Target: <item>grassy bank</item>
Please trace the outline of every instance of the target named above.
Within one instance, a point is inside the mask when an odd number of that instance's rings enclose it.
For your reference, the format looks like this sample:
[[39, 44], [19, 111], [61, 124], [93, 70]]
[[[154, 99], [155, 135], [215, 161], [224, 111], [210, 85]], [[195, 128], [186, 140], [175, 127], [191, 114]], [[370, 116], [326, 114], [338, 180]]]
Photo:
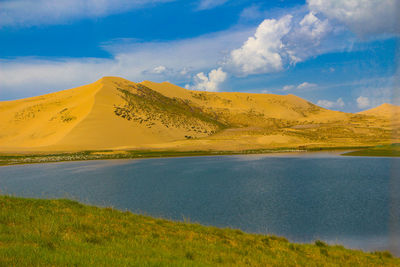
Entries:
[[378, 156], [387, 157], [400, 157], [400, 143], [395, 143], [397, 144], [386, 145], [382, 145], [370, 148], [368, 148], [351, 152], [349, 152], [342, 155], [346, 156], [375, 156], [380, 157]]
[[207, 227], [196, 224], [175, 222], [147, 217], [119, 211], [109, 208], [100, 208], [83, 205], [69, 200], [50, 200], [28, 199], [0, 196], [0, 266], [133, 266], [213, 266], [217, 265], [234, 266], [291, 266], [295, 265], [306, 266], [400, 266], [400, 259], [394, 258], [387, 252], [366, 253], [359, 251], [346, 249], [341, 246], [329, 246], [319, 240], [314, 244], [294, 244], [281, 237], [250, 234], [237, 230]]

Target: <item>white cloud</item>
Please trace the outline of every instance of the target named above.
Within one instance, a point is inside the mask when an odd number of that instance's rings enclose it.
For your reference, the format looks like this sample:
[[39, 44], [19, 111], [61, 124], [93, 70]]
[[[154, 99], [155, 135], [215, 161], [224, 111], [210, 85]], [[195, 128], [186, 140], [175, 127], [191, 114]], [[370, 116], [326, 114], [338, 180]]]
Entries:
[[325, 52], [334, 50], [343, 45], [341, 41], [333, 44], [329, 41], [342, 34], [340, 31], [334, 32], [334, 28], [327, 19], [321, 20], [314, 12], [309, 12], [303, 16], [299, 17], [296, 22], [292, 24], [292, 30], [282, 39], [285, 45], [285, 49], [292, 65], [305, 60], [310, 57], [325, 53]]
[[259, 25], [254, 35], [247, 40], [240, 48], [231, 51], [230, 56], [227, 63], [244, 75], [273, 72], [282, 70], [283, 67], [282, 52], [283, 45], [281, 38], [289, 32], [290, 28], [290, 24], [292, 19], [292, 15], [286, 15], [278, 20], [272, 19], [266, 19]]
[[296, 87], [293, 85], [285, 85], [282, 89], [282, 91], [286, 91], [294, 89]]
[[194, 85], [190, 86], [190, 85], [185, 86], [187, 89], [200, 90], [210, 91], [215, 92], [219, 90], [219, 85], [225, 81], [227, 77], [227, 73], [223, 71], [221, 67], [220, 68], [211, 70], [208, 75], [209, 76], [206, 75], [202, 72], [198, 73], [194, 78]]
[[138, 8], [142, 8], [149, 5], [158, 3], [167, 2], [173, 0], [134, 0], [130, 1], [120, 0], [69, 0], [65, 1], [59, 0], [7, 0], [5, 1], [1, 1], [0, 8], [0, 27], [5, 26], [31, 26], [45, 24], [55, 24], [68, 22], [75, 19], [102, 17], [107, 15], [124, 12]]
[[198, 5], [197, 10], [204, 10], [211, 9], [224, 4], [230, 0], [201, 0]]
[[294, 85], [287, 85], [283, 86], [282, 91], [288, 91], [296, 89], [301, 90], [312, 89], [317, 87], [318, 85], [314, 83], [304, 82], [297, 85], [298, 86]]
[[299, 30], [299, 32], [308, 36], [312, 39], [317, 40], [321, 39], [330, 29], [330, 26], [328, 20], [321, 21], [321, 20], [317, 18], [313, 12], [309, 12], [300, 22], [299, 25], [301, 26]]
[[385, 33], [390, 34], [400, 34], [400, 28], [399, 18], [400, 10], [400, 4], [398, 0], [307, 0], [308, 5], [310, 10], [322, 13], [330, 19], [336, 20], [344, 24], [354, 32], [360, 36], [372, 35]]
[[357, 104], [360, 109], [362, 109], [370, 107], [370, 102], [368, 97], [359, 96], [356, 100]]
[[301, 12], [294, 15], [286, 15], [277, 20], [275, 19], [265, 19], [258, 27], [254, 35], [248, 38], [248, 40], [239, 48], [232, 50], [229, 56], [225, 61], [225, 67], [234, 73], [238, 76], [245, 76], [253, 74], [258, 74], [275, 72], [280, 71], [290, 64], [295, 64], [313, 56], [337, 49], [342, 46], [342, 42], [333, 44], [325, 39], [333, 38], [342, 33], [339, 31], [333, 33], [333, 28], [327, 19], [323, 20], [319, 19], [315, 13], [311, 12], [305, 14]]
[[317, 105], [322, 106], [322, 107], [330, 109], [331, 108], [341, 108], [345, 106], [345, 104], [341, 97], [339, 98], [335, 101], [323, 100], [319, 100], [317, 101]]
[[314, 83], [304, 82], [300, 84], [295, 88], [300, 89], [308, 89], [317, 87], [317, 84]]
[[[223, 64], [225, 68], [238, 76], [243, 76], [281, 71], [286, 67], [327, 52], [340, 51], [351, 46], [353, 38], [343, 24], [361, 36], [376, 33], [399, 33], [400, 23], [396, 15], [400, 13], [400, 3], [394, 0], [307, 0], [309, 12], [302, 10], [291, 10], [292, 14], [283, 16], [279, 19], [265, 19], [258, 27], [254, 35], [249, 37], [247, 41], [239, 48], [233, 50]], [[258, 16], [262, 13], [257, 6], [253, 6], [243, 11], [241, 18], [247, 19], [252, 16]]]
[[161, 74], [166, 72], [167, 68], [165, 66], [161, 65], [158, 66], [154, 68], [153, 67], [152, 73], [157, 74]]

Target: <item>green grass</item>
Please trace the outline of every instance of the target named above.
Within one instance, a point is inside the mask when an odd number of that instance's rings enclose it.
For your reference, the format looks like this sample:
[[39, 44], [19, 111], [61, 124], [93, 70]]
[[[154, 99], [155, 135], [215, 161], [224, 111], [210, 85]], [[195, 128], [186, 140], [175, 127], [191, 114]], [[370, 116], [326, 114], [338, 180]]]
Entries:
[[350, 152], [343, 154], [345, 156], [375, 156], [380, 157], [378, 156], [387, 157], [400, 157], [400, 146], [399, 142], [394, 144], [386, 145], [382, 145], [374, 147], [356, 151]]
[[345, 249], [341, 246], [331, 246], [317, 240], [314, 244], [294, 244], [281, 237], [251, 234], [232, 229], [224, 229], [180, 222], [175, 222], [119, 211], [109, 208], [101, 208], [83, 205], [71, 200], [52, 200], [26, 199], [4, 196], [0, 196], [0, 266], [219, 266], [368, 266], [400, 266], [400, 259], [394, 257], [388, 252], [365, 253], [361, 251]]

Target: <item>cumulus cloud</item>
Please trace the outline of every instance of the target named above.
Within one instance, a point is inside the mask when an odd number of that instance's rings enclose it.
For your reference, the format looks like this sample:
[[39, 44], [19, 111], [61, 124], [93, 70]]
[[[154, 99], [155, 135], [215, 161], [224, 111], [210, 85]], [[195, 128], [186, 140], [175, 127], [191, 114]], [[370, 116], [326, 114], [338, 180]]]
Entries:
[[[283, 39], [284, 47], [289, 59], [289, 63], [293, 65], [299, 62], [301, 62], [309, 58], [326, 52], [335, 50], [344, 45], [343, 42], [334, 39], [343, 34], [339, 31], [335, 31], [334, 27], [329, 22], [327, 19], [320, 19], [314, 12], [310, 12], [296, 19], [298, 20], [292, 24], [292, 29]], [[332, 40], [336, 40], [333, 45]]]
[[370, 102], [368, 97], [360, 96], [356, 99], [357, 105], [360, 109], [362, 109], [370, 107]]
[[219, 85], [225, 81], [227, 77], [227, 73], [223, 71], [221, 67], [217, 68], [219, 69], [214, 69], [210, 71], [208, 75], [206, 75], [202, 72], [196, 74], [194, 78], [194, 83], [192, 86], [188, 85], [184, 86], [188, 89], [199, 90], [210, 91], [215, 92], [219, 90]]
[[[257, 28], [254, 35], [250, 36], [242, 46], [231, 51], [224, 63], [224, 68], [239, 76], [243, 76], [281, 71], [289, 66], [329, 51], [339, 51], [347, 47], [351, 46], [352, 38], [348, 38], [350, 33], [343, 25], [360, 36], [385, 33], [390, 34], [400, 34], [400, 21], [397, 17], [400, 12], [400, 1], [394, 0], [307, 0], [309, 12], [300, 11], [292, 12], [292, 15], [285, 15], [278, 19], [265, 19]], [[255, 5], [243, 11], [242, 17], [246, 18], [254, 14], [262, 14]]]
[[317, 40], [321, 39], [330, 29], [330, 26], [328, 20], [323, 20], [323, 21], [317, 18], [313, 12], [310, 12], [301, 20], [299, 24], [300, 26], [299, 31], [300, 33], [308, 36], [312, 39]]
[[383, 33], [392, 34], [400, 34], [400, 25], [399, 21], [400, 7], [400, 2], [397, 0], [307, 0], [309, 9], [315, 12], [323, 13], [327, 18], [339, 21], [347, 26], [354, 32], [360, 36], [374, 35]]
[[331, 109], [332, 108], [341, 108], [345, 106], [345, 104], [341, 97], [339, 98], [335, 101], [323, 100], [319, 100], [317, 101], [317, 105], [321, 106], [325, 108]]
[[73, 20], [84, 18], [90, 18], [101, 17], [112, 14], [124, 12], [137, 8], [142, 8], [149, 5], [158, 3], [167, 2], [173, 0], [134, 0], [130, 1], [118, 0], [70, 0], [66, 1], [54, 0], [7, 0], [5, 1], [1, 1], [0, 10], [0, 27], [5, 26], [31, 26], [45, 24], [53, 24], [64, 23]]
[[197, 10], [204, 10], [211, 9], [224, 4], [230, 0], [201, 0], [198, 5]]
[[240, 48], [231, 51], [229, 61], [228, 59], [228, 64], [245, 75], [272, 72], [282, 70], [283, 64], [282, 55], [281, 55], [283, 44], [281, 38], [290, 31], [290, 24], [292, 19], [292, 15], [286, 15], [278, 20], [272, 19], [266, 19], [259, 25], [254, 35], [247, 40]]
[[[265, 19], [257, 28], [254, 35], [249, 37], [245, 43], [239, 48], [232, 50], [225, 62], [225, 67], [234, 73], [239, 76], [245, 76], [253, 74], [258, 74], [275, 72], [280, 71], [290, 64], [292, 65], [305, 60], [310, 57], [339, 48], [326, 42], [321, 44], [333, 30], [333, 28], [327, 19], [320, 19], [313, 11], [299, 16], [286, 15], [278, 19]], [[331, 36], [335, 36], [336, 33]]]

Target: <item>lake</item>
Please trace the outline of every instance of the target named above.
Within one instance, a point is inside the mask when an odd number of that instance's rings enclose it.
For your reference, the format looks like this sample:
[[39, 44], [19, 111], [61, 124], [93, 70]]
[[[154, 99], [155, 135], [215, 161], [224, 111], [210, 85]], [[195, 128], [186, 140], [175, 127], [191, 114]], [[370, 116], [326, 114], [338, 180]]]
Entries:
[[319, 152], [317, 153], [304, 153], [227, 156], [215, 156], [129, 160], [110, 160], [21, 165], [0, 167], [0, 186], [1, 194], [40, 198], [71, 198], [85, 203], [102, 206], [110, 206], [120, 209], [175, 220], [188, 220], [206, 225], [237, 228], [254, 233], [273, 234], [286, 237], [293, 242], [312, 242], [317, 239], [323, 240], [331, 244], [341, 244], [347, 247], [361, 249], [368, 251], [379, 250], [389, 250], [396, 255], [400, 255], [399, 243], [400, 239], [400, 158], [344, 157], [335, 152]]

